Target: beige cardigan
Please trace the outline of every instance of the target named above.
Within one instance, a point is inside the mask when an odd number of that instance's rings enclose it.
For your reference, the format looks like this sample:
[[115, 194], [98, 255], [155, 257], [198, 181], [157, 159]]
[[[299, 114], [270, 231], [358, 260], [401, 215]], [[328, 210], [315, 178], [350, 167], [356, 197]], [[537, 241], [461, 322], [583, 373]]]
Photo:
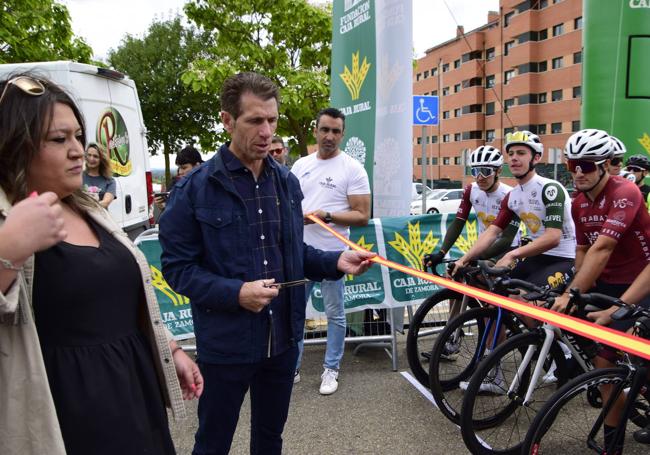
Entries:
[[[34, 269], [34, 260], [32, 256], [25, 264], [24, 268], [5, 295], [0, 291], [0, 454], [9, 455], [66, 454], [53, 401], [48, 383], [31, 306], [31, 297]], [[99, 209], [87, 212], [89, 216], [108, 231], [133, 254], [140, 269], [147, 303], [147, 325], [145, 334], [150, 341], [158, 375], [166, 405], [170, 407], [175, 418], [185, 418], [185, 409], [169, 346], [169, 333], [162, 322], [159, 308], [151, 282], [150, 269], [144, 256], [113, 221], [108, 216], [107, 212]], [[11, 207], [4, 192], [0, 188], [0, 225], [4, 220]]]

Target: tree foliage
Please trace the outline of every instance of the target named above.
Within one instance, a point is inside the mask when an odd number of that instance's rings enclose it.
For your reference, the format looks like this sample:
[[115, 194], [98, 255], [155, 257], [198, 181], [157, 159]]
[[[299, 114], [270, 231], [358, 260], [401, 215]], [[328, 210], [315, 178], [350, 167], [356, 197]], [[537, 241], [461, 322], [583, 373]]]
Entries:
[[69, 13], [66, 7], [51, 0], [1, 0], [0, 5], [0, 63], [16, 63], [59, 60], [70, 60], [86, 63], [90, 62], [92, 55], [92, 49], [80, 38], [73, 36]]
[[329, 6], [315, 6], [304, 0], [195, 0], [185, 6], [187, 16], [205, 30], [212, 33], [214, 44], [208, 51], [209, 55], [197, 59], [192, 70], [183, 75], [183, 80], [195, 90], [217, 97], [223, 82], [230, 75], [243, 71], [254, 71], [265, 75], [276, 82], [281, 92], [280, 119], [278, 127], [278, 134], [291, 137], [301, 155], [306, 155], [308, 144], [314, 140], [311, 133], [313, 120], [317, 111], [327, 106], [329, 94], [329, 73], [331, 42], [331, 14]]
[[147, 129], [147, 137], [150, 150], [154, 155], [161, 147], [164, 151], [167, 182], [169, 179], [169, 153], [178, 148], [184, 143], [192, 143], [198, 138], [202, 151], [213, 150], [216, 143], [216, 131], [219, 103], [215, 97], [194, 91], [181, 81], [181, 75], [192, 68], [192, 61], [205, 55], [203, 50], [211, 44], [210, 35], [194, 28], [183, 25], [180, 16], [167, 21], [155, 22], [151, 25], [143, 38], [127, 36], [117, 50], [110, 50], [108, 61], [112, 67], [129, 75], [135, 82], [139, 93], [143, 116]]

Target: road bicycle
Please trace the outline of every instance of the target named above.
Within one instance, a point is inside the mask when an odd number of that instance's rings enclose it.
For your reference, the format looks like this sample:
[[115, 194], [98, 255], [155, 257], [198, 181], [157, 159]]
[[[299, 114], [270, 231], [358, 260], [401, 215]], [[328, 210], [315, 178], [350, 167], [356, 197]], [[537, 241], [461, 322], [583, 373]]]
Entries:
[[[500, 454], [514, 455], [520, 453], [527, 433], [536, 414], [558, 388], [574, 377], [594, 369], [592, 359], [598, 351], [598, 343], [545, 323], [539, 327], [512, 337], [499, 346], [481, 362], [470, 380], [462, 403], [460, 424], [464, 443], [473, 454], [487, 455]], [[522, 297], [526, 300], [536, 302], [550, 308], [562, 290], [541, 288], [531, 283], [520, 282], [518, 287], [529, 292]], [[597, 310], [588, 306], [589, 301], [574, 301], [579, 314]], [[491, 393], [481, 393], [481, 386], [485, 381], [496, 385]]]
[[[644, 427], [650, 420], [650, 385], [649, 381], [650, 361], [642, 358], [623, 353], [617, 367], [598, 369], [585, 373], [568, 382], [549, 398], [536, 415], [526, 436], [521, 453], [528, 454], [586, 453], [586, 450], [599, 454], [605, 453], [612, 454], [620, 453], [616, 448], [623, 440], [626, 454], [648, 454], [650, 450], [649, 446], [635, 443], [632, 436], [632, 430], [627, 428], [628, 420]], [[627, 305], [619, 299], [600, 294], [581, 294], [576, 290], [571, 290], [571, 300], [585, 302], [603, 309], [608, 308], [614, 305], [620, 307], [613, 316], [614, 320], [635, 319], [634, 335], [650, 340], [650, 310], [644, 308]], [[605, 447], [603, 424], [604, 419], [616, 399], [622, 395], [626, 395], [622, 416], [609, 441], [609, 446]], [[607, 403], [603, 403], [599, 390], [602, 385], [613, 385], [613, 391]]]

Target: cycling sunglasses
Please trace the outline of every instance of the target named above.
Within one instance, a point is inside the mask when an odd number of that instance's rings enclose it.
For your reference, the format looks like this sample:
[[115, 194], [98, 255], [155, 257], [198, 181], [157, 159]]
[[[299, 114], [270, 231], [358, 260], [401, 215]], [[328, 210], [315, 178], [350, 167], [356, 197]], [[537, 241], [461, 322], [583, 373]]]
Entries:
[[40, 81], [34, 78], [27, 76], [21, 76], [14, 78], [7, 81], [0, 97], [0, 104], [1, 104], [10, 86], [14, 86], [20, 89], [22, 92], [31, 96], [39, 96], [43, 94], [45, 90], [44, 84]]
[[591, 173], [597, 170], [597, 165], [602, 162], [597, 162], [582, 160], [572, 160], [568, 159], [567, 164], [568, 168], [571, 173], [581, 172], [583, 174]]
[[493, 167], [485, 166], [479, 166], [475, 167], [471, 167], [471, 175], [476, 178], [480, 176], [484, 177], [482, 178], [487, 178], [491, 176], [495, 173], [495, 169]]
[[623, 160], [619, 157], [615, 157], [610, 160], [611, 164], [612, 165], [617, 166], [621, 164]]
[[642, 172], [646, 169], [644, 169], [640, 167], [635, 166], [631, 165], [633, 166], [627, 166], [625, 169], [630, 172]]

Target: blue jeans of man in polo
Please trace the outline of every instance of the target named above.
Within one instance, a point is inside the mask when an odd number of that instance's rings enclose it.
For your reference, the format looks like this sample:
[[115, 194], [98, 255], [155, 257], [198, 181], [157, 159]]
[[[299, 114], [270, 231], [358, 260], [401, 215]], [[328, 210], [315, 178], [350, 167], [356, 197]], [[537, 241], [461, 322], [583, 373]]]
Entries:
[[[346, 318], [344, 308], [344, 277], [338, 280], [323, 280], [321, 283], [321, 290], [325, 311], [327, 318], [327, 340], [325, 358], [323, 367], [335, 370], [339, 369], [341, 360], [343, 356], [345, 344], [346, 324]], [[298, 345], [299, 351], [296, 370], [300, 369], [304, 346], [304, 342], [300, 341]], [[311, 293], [314, 285], [312, 281], [305, 285], [307, 299]]]

